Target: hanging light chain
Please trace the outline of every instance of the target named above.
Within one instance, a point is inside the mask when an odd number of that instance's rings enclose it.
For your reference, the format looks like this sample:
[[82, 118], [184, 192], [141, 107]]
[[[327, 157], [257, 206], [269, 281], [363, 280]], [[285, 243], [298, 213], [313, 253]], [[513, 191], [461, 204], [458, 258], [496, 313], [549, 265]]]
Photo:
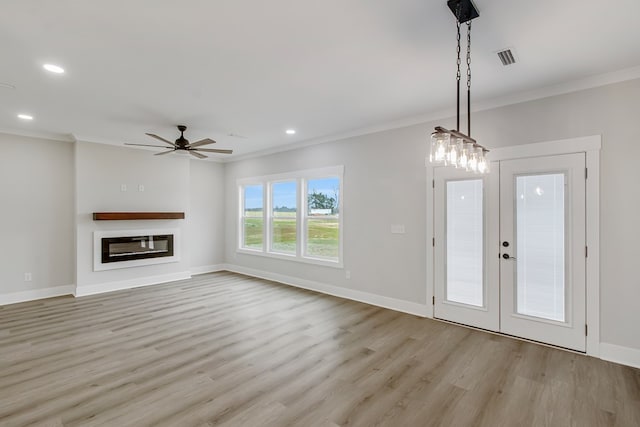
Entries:
[[471, 21], [467, 21], [467, 50], [466, 54], [467, 72], [467, 89], [470, 90], [471, 86]]
[[461, 38], [460, 23], [457, 23], [457, 75], [456, 80], [459, 81], [461, 80]]
[[467, 132], [468, 136], [471, 136], [471, 21], [467, 21], [467, 51], [466, 55], [467, 69], [467, 122], [468, 120]]
[[460, 95], [461, 65], [461, 35], [460, 24], [461, 23], [457, 22], [457, 66], [456, 85], [457, 89], [456, 120], [456, 130], [460, 130]]

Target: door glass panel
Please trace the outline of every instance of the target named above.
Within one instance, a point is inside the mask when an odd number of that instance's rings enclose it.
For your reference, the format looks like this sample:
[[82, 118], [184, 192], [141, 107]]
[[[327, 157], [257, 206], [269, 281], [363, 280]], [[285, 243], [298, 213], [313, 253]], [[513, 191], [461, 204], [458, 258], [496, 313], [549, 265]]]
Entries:
[[529, 175], [516, 177], [516, 273], [517, 313], [558, 321], [565, 321], [565, 174], [545, 174], [543, 175]]
[[483, 307], [484, 303], [483, 240], [483, 181], [479, 179], [471, 180], [447, 181], [446, 186], [446, 298], [449, 301]]

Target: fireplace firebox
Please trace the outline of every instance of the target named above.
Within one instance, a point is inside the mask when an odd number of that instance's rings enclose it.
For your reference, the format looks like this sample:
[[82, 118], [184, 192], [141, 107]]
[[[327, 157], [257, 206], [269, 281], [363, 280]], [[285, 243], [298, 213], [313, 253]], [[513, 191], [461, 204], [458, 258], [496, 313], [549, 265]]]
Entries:
[[101, 263], [107, 263], [117, 262], [164, 257], [170, 257], [174, 255], [173, 240], [173, 235], [169, 234], [153, 235], [118, 237], [103, 237], [101, 244]]
[[162, 229], [114, 230], [102, 230], [93, 232], [94, 248], [94, 271], [99, 271], [123, 268], [148, 266], [149, 265], [180, 262], [180, 229], [171, 228]]

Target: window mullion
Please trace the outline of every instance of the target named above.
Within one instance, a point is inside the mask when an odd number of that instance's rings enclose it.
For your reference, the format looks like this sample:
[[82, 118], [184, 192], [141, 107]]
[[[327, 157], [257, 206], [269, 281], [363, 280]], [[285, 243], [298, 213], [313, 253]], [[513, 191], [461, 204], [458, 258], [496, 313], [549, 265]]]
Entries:
[[304, 249], [305, 241], [303, 229], [304, 229], [304, 218], [306, 213], [305, 208], [305, 204], [303, 200], [305, 192], [306, 180], [302, 178], [298, 178], [297, 183], [297, 196], [298, 206], [296, 214], [297, 240], [297, 257], [302, 257]]
[[237, 247], [244, 248], [244, 244], [245, 238], [244, 236], [245, 232], [245, 222], [244, 218], [245, 214], [245, 187], [244, 185], [240, 187], [240, 204], [239, 202], [240, 208], [240, 228], [238, 231], [239, 238]]
[[262, 183], [263, 185], [263, 240], [264, 242], [262, 251], [266, 253], [270, 251], [271, 243], [270, 239], [272, 234], [271, 229], [272, 226], [271, 221], [271, 183], [267, 181]]

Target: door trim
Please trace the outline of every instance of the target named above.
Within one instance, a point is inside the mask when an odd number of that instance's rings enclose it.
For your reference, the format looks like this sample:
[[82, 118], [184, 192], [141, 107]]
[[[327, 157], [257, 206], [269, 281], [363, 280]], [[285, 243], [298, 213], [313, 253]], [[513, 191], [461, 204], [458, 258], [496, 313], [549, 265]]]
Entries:
[[[588, 333], [586, 339], [586, 354], [596, 357], [600, 357], [600, 280], [600, 256], [599, 252], [600, 220], [599, 210], [600, 200], [599, 186], [600, 178], [600, 151], [602, 143], [602, 135], [589, 136], [512, 146], [493, 149], [488, 153], [488, 160], [494, 161], [572, 153], [585, 153], [588, 173], [586, 184], [586, 242], [588, 249], [588, 255], [586, 259], [586, 320], [588, 327]], [[434, 167], [430, 164], [429, 159], [425, 157], [426, 174], [427, 180], [426, 203], [427, 257], [426, 264], [427, 270], [426, 287], [427, 305], [430, 305], [434, 293], [435, 277], [434, 261], [435, 251], [431, 243], [435, 235], [434, 224], [435, 215], [433, 202], [434, 198], [434, 193], [432, 185], [434, 178]], [[433, 306], [432, 304], [427, 317], [433, 318]]]

